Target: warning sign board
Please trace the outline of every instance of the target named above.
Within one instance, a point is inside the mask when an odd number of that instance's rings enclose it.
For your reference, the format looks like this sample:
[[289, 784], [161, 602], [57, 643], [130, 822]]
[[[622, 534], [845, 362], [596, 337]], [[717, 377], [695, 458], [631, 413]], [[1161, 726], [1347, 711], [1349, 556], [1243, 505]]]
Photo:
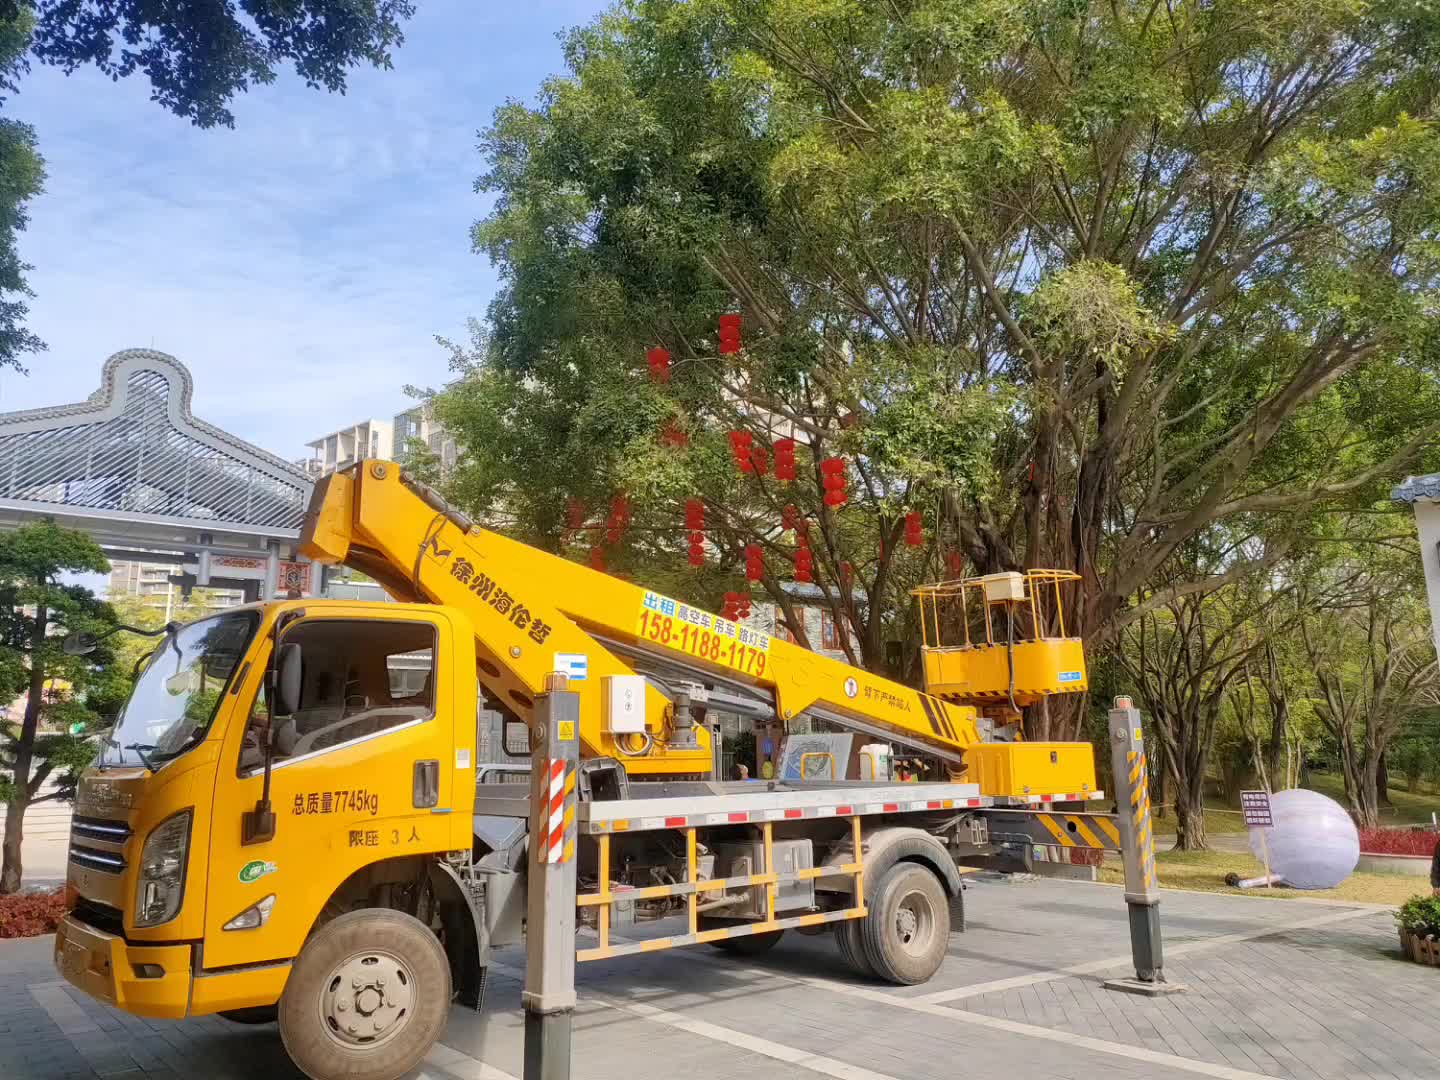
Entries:
[[1272, 828], [1274, 824], [1269, 792], [1263, 791], [1244, 791], [1240, 793], [1241, 808], [1245, 824], [1250, 827]]

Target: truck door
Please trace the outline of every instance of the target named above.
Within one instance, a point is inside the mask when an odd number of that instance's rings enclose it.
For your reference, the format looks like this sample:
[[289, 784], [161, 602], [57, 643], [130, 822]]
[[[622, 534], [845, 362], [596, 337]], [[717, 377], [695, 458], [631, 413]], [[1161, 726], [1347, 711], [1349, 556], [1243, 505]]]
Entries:
[[398, 606], [394, 615], [367, 612], [364, 617], [305, 616], [283, 628], [281, 644], [301, 647], [301, 694], [293, 716], [274, 718], [271, 803], [277, 819], [274, 839], [243, 845], [240, 819], [260, 798], [263, 781], [262, 737], [270, 718], [262, 679], [253, 691], [246, 725], [236, 724], [221, 761], [214, 804], [204, 958], [206, 968], [293, 958], [334, 891], [359, 869], [387, 859], [449, 850], [455, 748], [453, 679], [441, 666], [454, 660], [450, 621]]

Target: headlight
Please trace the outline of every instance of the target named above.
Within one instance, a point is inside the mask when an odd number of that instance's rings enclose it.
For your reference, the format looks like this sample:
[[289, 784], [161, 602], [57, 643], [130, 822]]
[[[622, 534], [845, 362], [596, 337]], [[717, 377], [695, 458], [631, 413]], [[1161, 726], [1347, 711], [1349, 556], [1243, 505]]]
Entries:
[[135, 923], [137, 927], [155, 926], [176, 917], [182, 901], [193, 810], [187, 809], [168, 818], [150, 832], [143, 846], [136, 900]]

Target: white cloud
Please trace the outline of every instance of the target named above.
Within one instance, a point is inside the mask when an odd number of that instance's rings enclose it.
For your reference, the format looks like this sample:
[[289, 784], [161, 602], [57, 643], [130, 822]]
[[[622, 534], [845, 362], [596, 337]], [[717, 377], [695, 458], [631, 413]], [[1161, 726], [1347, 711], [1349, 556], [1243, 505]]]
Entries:
[[0, 410], [76, 401], [94, 390], [103, 358], [123, 347], [152, 346], [176, 355], [195, 376], [195, 413], [285, 457], [301, 456], [305, 440], [367, 416], [386, 417], [405, 405], [402, 384], [442, 382], [446, 362], [432, 335], [463, 336], [464, 319], [484, 312], [496, 285], [487, 260], [469, 252], [468, 226], [487, 209], [471, 188], [483, 165], [474, 150], [476, 132], [506, 97], [527, 97], [562, 63], [554, 31], [592, 17], [599, 0], [548, 0], [503, 12], [462, 1], [422, 4], [391, 72], [356, 72], [346, 97], [307, 90], [291, 74], [236, 101], [237, 130], [200, 131], [160, 110], [139, 80], [114, 84], [88, 71], [69, 78], [38, 67], [6, 110], [34, 125], [51, 174], [21, 245], [36, 293], [30, 323], [51, 349], [30, 361], [31, 376], [0, 375]]

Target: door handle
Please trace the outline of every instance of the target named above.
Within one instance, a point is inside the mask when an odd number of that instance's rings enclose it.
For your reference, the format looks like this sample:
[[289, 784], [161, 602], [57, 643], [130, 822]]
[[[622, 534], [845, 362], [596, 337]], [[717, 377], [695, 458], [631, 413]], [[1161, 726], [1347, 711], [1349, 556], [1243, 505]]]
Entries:
[[418, 808], [432, 808], [438, 805], [439, 797], [439, 763], [437, 759], [415, 761], [413, 771], [413, 807]]

